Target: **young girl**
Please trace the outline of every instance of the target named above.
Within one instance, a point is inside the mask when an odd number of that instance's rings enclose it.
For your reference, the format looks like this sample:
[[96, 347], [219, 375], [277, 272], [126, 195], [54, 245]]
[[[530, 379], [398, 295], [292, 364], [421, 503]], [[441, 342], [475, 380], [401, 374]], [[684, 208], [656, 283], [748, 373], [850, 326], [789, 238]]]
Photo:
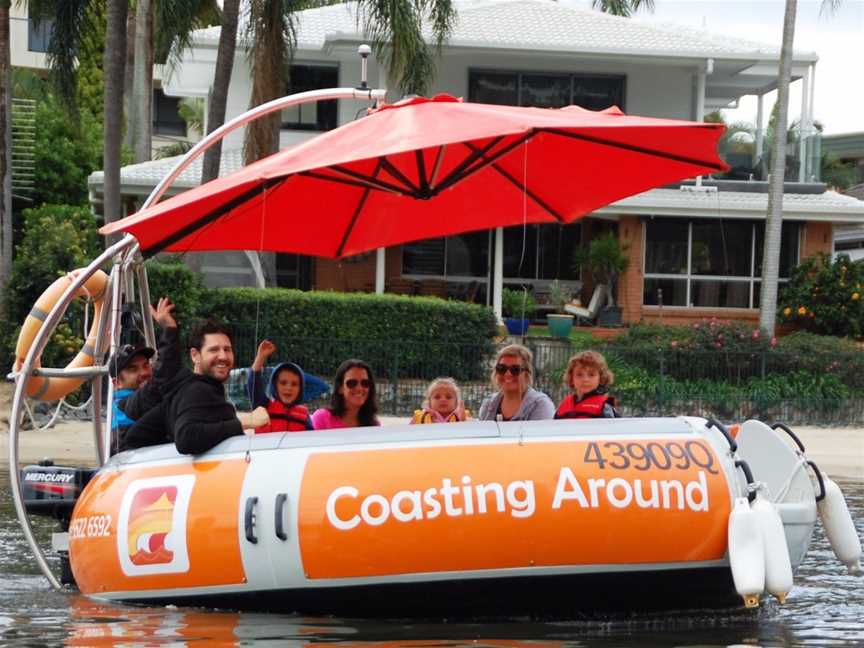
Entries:
[[422, 410], [415, 410], [411, 423], [416, 424], [462, 422], [470, 418], [470, 411], [465, 409], [461, 399], [461, 394], [457, 384], [452, 378], [436, 378], [427, 388]]
[[271, 375], [268, 394], [264, 393], [262, 370], [266, 361], [276, 350], [275, 344], [268, 340], [263, 340], [259, 345], [248, 379], [247, 389], [253, 408], [260, 406], [266, 407], [271, 421], [267, 424], [256, 428], [256, 433], [271, 432], [294, 432], [312, 430], [313, 426], [307, 407], [302, 404], [304, 389], [304, 373], [298, 365], [288, 362], [278, 364]]
[[570, 358], [564, 377], [564, 385], [574, 392], [563, 399], [555, 414], [555, 419], [580, 418], [615, 418], [621, 416], [614, 407], [615, 399], [608, 395], [607, 391], [614, 381], [614, 375], [609, 369], [604, 357], [599, 353], [592, 351], [583, 351]]

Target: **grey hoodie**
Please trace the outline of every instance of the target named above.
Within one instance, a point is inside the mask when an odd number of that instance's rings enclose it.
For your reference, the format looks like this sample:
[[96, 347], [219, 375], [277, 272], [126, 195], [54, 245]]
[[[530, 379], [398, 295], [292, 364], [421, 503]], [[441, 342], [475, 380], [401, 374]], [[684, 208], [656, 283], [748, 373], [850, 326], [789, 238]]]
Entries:
[[[520, 408], [510, 420], [514, 421], [521, 420], [550, 420], [554, 418], [555, 406], [549, 397], [544, 393], [529, 387], [523, 397]], [[504, 394], [500, 391], [484, 399], [480, 407], [479, 420], [495, 420]]]

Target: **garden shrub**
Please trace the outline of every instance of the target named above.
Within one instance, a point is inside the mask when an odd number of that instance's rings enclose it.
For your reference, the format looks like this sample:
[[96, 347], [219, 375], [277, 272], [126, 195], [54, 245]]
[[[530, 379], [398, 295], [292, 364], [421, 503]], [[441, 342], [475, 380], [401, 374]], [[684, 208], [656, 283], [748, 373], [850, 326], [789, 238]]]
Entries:
[[[2, 344], [5, 367], [11, 364], [20, 327], [31, 308], [43, 291], [56, 279], [71, 270], [87, 265], [101, 250], [101, 240], [97, 232], [97, 224], [89, 208], [64, 205], [44, 205], [38, 208], [24, 210], [24, 230], [13, 261], [11, 279], [4, 296], [7, 318]], [[83, 306], [77, 299], [69, 308], [66, 316], [67, 326], [58, 328], [43, 355], [43, 366], [65, 366], [80, 349], [83, 331]]]
[[794, 325], [798, 328], [828, 335], [862, 337], [864, 333], [864, 261], [853, 262], [847, 255], [840, 255], [834, 260], [827, 254], [821, 253], [804, 260], [792, 270], [789, 283], [781, 290], [778, 302], [778, 318], [781, 323]]
[[425, 379], [441, 375], [451, 375], [462, 380], [483, 378], [488, 371], [488, 359], [493, 351], [492, 338], [497, 333], [494, 315], [487, 307], [429, 297], [411, 297], [387, 294], [316, 292], [282, 289], [227, 288], [205, 291], [201, 312], [221, 319], [234, 328], [238, 365], [251, 362], [258, 341], [267, 336], [279, 345], [278, 358], [295, 360], [310, 372], [331, 375], [341, 361], [349, 357], [360, 357], [368, 361], [379, 376], [408, 376]]
[[181, 331], [188, 331], [192, 321], [200, 318], [203, 297], [206, 291], [200, 274], [193, 271], [183, 263], [181, 257], [174, 255], [167, 255], [151, 259], [145, 263], [148, 279], [149, 290], [152, 304], [156, 304], [160, 296], [168, 296], [175, 305], [174, 314]]

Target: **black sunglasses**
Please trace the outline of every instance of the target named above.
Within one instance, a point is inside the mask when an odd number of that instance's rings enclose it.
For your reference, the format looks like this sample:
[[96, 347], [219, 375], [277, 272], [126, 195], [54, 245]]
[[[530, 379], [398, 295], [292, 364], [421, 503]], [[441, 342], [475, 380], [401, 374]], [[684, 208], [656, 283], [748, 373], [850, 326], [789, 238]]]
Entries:
[[523, 367], [520, 365], [513, 365], [497, 364], [495, 367], [495, 372], [499, 375], [503, 376], [509, 371], [512, 376], [519, 376], [523, 371], [527, 372], [527, 368]]
[[359, 379], [351, 379], [345, 380], [344, 384], [348, 389], [352, 389], [357, 388], [358, 384], [362, 387], [367, 389], [372, 385], [371, 380], [367, 379]]

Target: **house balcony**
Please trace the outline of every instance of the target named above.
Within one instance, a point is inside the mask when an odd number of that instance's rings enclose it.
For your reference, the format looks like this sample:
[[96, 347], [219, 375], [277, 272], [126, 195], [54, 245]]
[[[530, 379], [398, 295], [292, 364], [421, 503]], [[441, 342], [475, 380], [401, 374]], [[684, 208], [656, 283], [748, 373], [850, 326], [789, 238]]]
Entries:
[[[772, 140], [767, 136], [760, 144], [750, 130], [737, 130], [733, 124], [720, 141], [719, 148], [720, 155], [731, 168], [728, 172], [721, 174], [712, 174], [712, 178], [719, 180], [766, 182], [771, 171]], [[789, 131], [787, 139], [785, 174], [784, 182], [791, 185], [792, 193], [802, 193], [794, 190], [795, 186], [813, 184], [821, 186], [822, 148], [822, 133], [815, 129], [804, 131], [796, 128]]]

